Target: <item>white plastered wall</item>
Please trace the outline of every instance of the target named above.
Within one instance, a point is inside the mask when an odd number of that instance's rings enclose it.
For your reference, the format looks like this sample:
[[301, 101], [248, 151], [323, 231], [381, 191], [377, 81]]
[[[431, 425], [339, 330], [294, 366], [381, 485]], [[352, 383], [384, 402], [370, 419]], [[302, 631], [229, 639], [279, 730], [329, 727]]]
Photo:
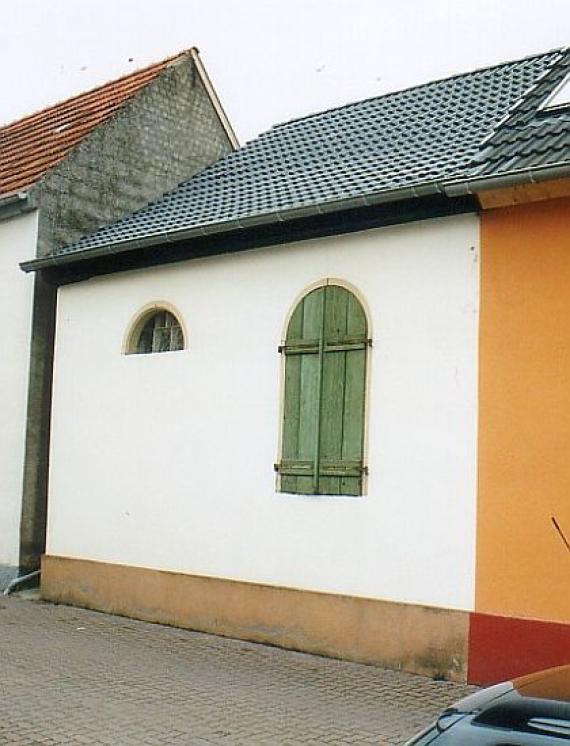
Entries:
[[[47, 553], [345, 594], [470, 609], [473, 605], [475, 527], [478, 286], [478, 217], [468, 214], [211, 258], [99, 278], [59, 289]], [[276, 493], [273, 466], [278, 454], [281, 362], [277, 349], [290, 308], [303, 289], [325, 278], [340, 278], [356, 287], [371, 313], [370, 393], [368, 405], [368, 460], [370, 471], [366, 495], [358, 498], [303, 497]], [[142, 356], [121, 354], [125, 332], [138, 310], [153, 301], [166, 301], [178, 310], [189, 335], [187, 351]]]
[[27, 397], [33, 294], [33, 276], [26, 275], [19, 269], [19, 263], [34, 257], [36, 252], [37, 226], [37, 212], [0, 221], [0, 314], [3, 338], [0, 358], [0, 566], [17, 567], [19, 560], [19, 537], [25, 440]]

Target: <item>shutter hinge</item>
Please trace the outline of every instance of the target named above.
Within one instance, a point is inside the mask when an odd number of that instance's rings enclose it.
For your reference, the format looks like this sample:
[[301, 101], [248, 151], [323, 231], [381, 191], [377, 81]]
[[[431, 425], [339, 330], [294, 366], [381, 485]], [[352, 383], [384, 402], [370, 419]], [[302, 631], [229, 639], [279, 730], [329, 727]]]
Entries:
[[284, 350], [285, 346], [281, 344], [279, 344], [277, 350], [278, 348], [278, 353], [282, 353]]
[[373, 347], [373, 342], [372, 338], [368, 338], [366, 341], [367, 346], [369, 347]]
[[274, 463], [273, 467], [275, 472], [279, 472], [280, 468], [280, 464], [278, 463]]

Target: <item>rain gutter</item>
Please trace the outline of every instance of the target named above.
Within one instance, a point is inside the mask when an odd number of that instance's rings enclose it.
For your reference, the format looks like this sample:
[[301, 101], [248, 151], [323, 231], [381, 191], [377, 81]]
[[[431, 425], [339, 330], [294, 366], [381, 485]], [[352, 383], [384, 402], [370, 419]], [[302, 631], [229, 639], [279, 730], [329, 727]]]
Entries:
[[444, 188], [445, 194], [450, 197], [456, 197], [470, 195], [486, 190], [506, 188], [522, 184], [534, 183], [554, 179], [558, 179], [570, 176], [570, 164], [567, 160], [543, 166], [539, 166], [514, 170], [493, 176], [484, 176], [445, 183]]
[[180, 230], [153, 234], [142, 238], [116, 242], [93, 248], [57, 254], [23, 262], [19, 265], [23, 271], [27, 272], [73, 264], [83, 261], [176, 242], [278, 223], [284, 223], [299, 219], [357, 208], [370, 207], [392, 202], [444, 194], [443, 186], [439, 180], [418, 185], [378, 192], [373, 194], [338, 200], [297, 208], [254, 215], [237, 220], [232, 220]]

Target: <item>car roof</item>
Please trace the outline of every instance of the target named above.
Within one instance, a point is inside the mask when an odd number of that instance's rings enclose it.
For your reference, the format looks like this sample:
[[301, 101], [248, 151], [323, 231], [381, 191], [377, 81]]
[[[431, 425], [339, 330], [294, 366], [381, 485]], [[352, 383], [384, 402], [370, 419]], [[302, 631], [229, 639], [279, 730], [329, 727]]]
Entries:
[[570, 702], [570, 665], [566, 665], [530, 674], [513, 680], [513, 687], [522, 697], [549, 699], [564, 702]]

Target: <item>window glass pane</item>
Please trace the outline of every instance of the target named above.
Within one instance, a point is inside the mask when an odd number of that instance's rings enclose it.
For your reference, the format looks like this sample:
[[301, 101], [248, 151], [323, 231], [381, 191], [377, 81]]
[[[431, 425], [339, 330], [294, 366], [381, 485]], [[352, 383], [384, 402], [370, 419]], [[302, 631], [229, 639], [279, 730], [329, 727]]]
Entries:
[[179, 350], [183, 349], [184, 345], [183, 333], [180, 324], [174, 315], [163, 309], [152, 314], [145, 322], [139, 334], [135, 347], [135, 352], [141, 354], [146, 354], [156, 352], [163, 352]]
[[139, 337], [136, 351], [139, 353], [147, 353], [152, 352], [154, 320], [150, 319], [144, 326]]
[[153, 352], [161, 352], [170, 351], [170, 343], [171, 339], [170, 330], [164, 326], [155, 326], [153, 333]]

